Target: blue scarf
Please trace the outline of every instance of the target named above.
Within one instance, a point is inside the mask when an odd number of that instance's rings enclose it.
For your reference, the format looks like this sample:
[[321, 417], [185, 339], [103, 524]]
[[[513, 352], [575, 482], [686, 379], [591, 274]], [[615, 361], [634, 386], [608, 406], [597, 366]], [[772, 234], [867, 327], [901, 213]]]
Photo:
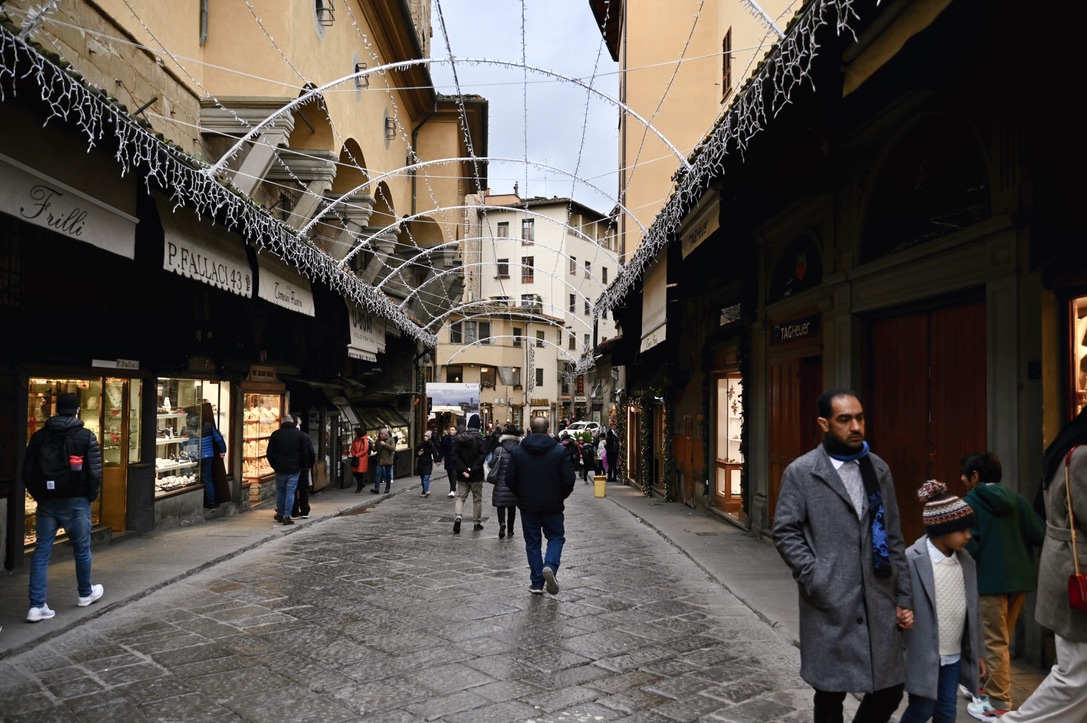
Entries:
[[891, 577], [892, 571], [889, 556], [885, 523], [885, 511], [880, 487], [873, 463], [869, 457], [869, 444], [863, 441], [861, 451], [850, 454], [851, 449], [826, 436], [823, 445], [828, 455], [833, 459], [845, 462], [857, 461], [860, 468], [868, 503], [868, 514], [871, 532], [874, 574], [878, 577]]

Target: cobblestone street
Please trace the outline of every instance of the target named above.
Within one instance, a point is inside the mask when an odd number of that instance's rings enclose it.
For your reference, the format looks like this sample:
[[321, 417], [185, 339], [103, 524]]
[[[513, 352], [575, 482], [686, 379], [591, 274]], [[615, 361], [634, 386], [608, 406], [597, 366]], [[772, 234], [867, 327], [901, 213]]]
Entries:
[[357, 514], [316, 522], [162, 589], [0, 663], [0, 715], [6, 721], [90, 720], [507, 721], [807, 721], [811, 690], [798, 678], [798, 650], [660, 535], [623, 508], [579, 485], [567, 507], [567, 538], [557, 597], [530, 595], [522, 535], [501, 541], [485, 489], [484, 531], [451, 535], [452, 500], [436, 494], [425, 500], [409, 489]]

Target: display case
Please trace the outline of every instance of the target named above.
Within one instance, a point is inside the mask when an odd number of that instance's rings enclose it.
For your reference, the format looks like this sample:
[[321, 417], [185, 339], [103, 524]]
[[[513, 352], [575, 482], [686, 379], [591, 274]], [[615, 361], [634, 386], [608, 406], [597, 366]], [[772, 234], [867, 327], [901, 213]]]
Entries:
[[726, 509], [738, 504], [740, 500], [742, 468], [744, 460], [741, 450], [741, 437], [743, 424], [742, 379], [738, 372], [731, 372], [717, 379], [717, 451], [716, 496], [725, 503]]
[[201, 482], [199, 474], [200, 444], [200, 417], [198, 404], [201, 399], [199, 381], [171, 378], [159, 378], [157, 386], [155, 454], [156, 460], [156, 497], [199, 486]]
[[1072, 386], [1073, 392], [1073, 402], [1070, 409], [1075, 417], [1087, 404], [1087, 296], [1072, 299], [1071, 306], [1071, 368], [1073, 372]]
[[280, 427], [283, 414], [284, 395], [280, 393], [250, 393], [244, 393], [243, 466], [242, 472], [243, 484], [258, 483], [272, 478], [274, 473], [266, 458], [268, 440], [272, 433]]

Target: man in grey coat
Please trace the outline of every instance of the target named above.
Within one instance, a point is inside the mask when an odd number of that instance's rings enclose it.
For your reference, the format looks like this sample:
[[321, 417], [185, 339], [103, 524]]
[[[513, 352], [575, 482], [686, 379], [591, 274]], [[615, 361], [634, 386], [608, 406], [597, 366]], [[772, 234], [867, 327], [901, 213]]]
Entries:
[[887, 721], [902, 699], [905, 676], [901, 630], [911, 628], [913, 620], [910, 583], [892, 477], [885, 462], [867, 449], [863, 408], [856, 394], [845, 389], [825, 392], [818, 400], [819, 424], [824, 433], [824, 444], [791, 462], [783, 474], [774, 518], [773, 535], [776, 547], [798, 583], [801, 662], [801, 677], [814, 688], [814, 722], [842, 723], [844, 698], [849, 691], [865, 693], [854, 722]]

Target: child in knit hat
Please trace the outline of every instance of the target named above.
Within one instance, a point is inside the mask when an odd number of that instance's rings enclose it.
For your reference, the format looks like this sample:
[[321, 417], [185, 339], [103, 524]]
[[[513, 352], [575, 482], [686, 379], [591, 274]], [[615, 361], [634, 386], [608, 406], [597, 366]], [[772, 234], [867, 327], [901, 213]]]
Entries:
[[961, 498], [947, 493], [946, 484], [930, 479], [916, 493], [924, 504], [923, 521], [926, 534], [907, 549], [906, 556], [911, 578], [914, 616], [913, 630], [907, 631], [905, 690], [909, 695], [907, 708], [899, 723], [951, 723], [956, 720], [956, 692], [960, 683], [969, 690], [978, 690], [979, 669], [984, 667], [974, 560], [964, 550], [971, 537], [970, 528], [976, 524], [973, 510]]

